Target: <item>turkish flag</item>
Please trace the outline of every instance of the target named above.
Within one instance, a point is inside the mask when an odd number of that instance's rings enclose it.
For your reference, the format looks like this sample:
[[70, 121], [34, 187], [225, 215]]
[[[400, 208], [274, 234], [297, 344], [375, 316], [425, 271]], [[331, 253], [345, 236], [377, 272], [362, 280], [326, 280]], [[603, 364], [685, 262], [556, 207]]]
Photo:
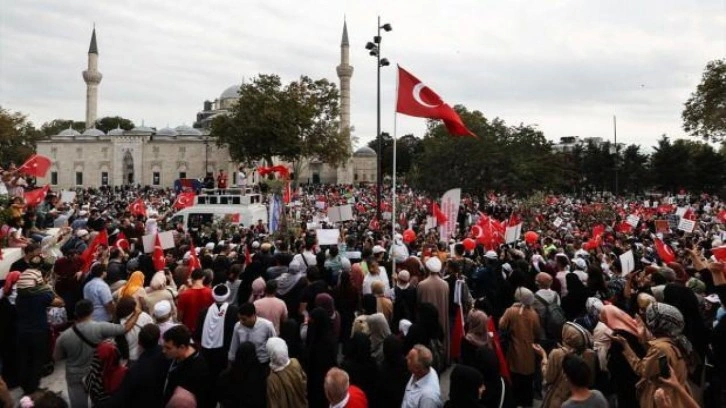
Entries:
[[93, 261], [95, 260], [95, 256], [98, 249], [101, 245], [108, 247], [108, 237], [107, 230], [104, 228], [96, 235], [94, 239], [91, 243], [86, 249], [81, 256], [84, 262], [83, 270], [88, 271], [92, 265]]
[[129, 205], [128, 210], [133, 216], [140, 215], [146, 217], [147, 212], [145, 203], [141, 197], [138, 197], [134, 202]]
[[432, 212], [437, 221], [438, 224], [443, 224], [447, 222], [448, 221], [448, 217], [442, 212], [439, 206], [435, 201], [432, 206]]
[[726, 224], [726, 210], [721, 210], [718, 215], [718, 219], [720, 223], [725, 224]]
[[717, 261], [722, 262], [726, 261], [726, 245], [721, 246], [710, 249], [713, 255], [716, 259]]
[[190, 253], [189, 266], [190, 271], [192, 271], [196, 269], [201, 269], [202, 267], [200, 260], [198, 258], [193, 242], [190, 242], [190, 250], [189, 248]]
[[128, 240], [124, 233], [124, 232], [121, 231], [117, 236], [115, 243], [115, 246], [120, 249], [124, 251], [128, 252], [130, 245]]
[[32, 176], [37, 177], [45, 177], [47, 173], [51, 166], [51, 159], [47, 157], [42, 155], [34, 154], [22, 165], [16, 171]]
[[166, 266], [166, 261], [158, 233], [157, 232], [155, 239], [154, 247], [153, 251], [152, 260], [156, 271], [163, 271]]
[[397, 103], [396, 112], [411, 116], [433, 119], [439, 119], [443, 121], [447, 129], [452, 135], [477, 137], [464, 124], [459, 116], [454, 109], [443, 101], [438, 94], [417, 78], [399, 66], [398, 68], [399, 76]]
[[174, 203], [173, 206], [174, 209], [179, 210], [192, 206], [194, 203], [195, 192], [191, 191], [189, 192], [182, 192], [178, 194]]
[[676, 258], [675, 254], [670, 246], [666, 245], [661, 239], [655, 238], [654, 240], [657, 252], [662, 262], [665, 263], [675, 262]]
[[592, 238], [596, 239], [600, 237], [604, 234], [605, 230], [605, 225], [599, 224], [597, 224], [592, 227]]
[[378, 231], [380, 227], [380, 223], [378, 222], [377, 218], [373, 217], [369, 223], [368, 228], [373, 231]]
[[25, 192], [24, 195], [25, 202], [27, 207], [35, 207], [43, 202], [51, 186], [47, 185], [41, 188]]

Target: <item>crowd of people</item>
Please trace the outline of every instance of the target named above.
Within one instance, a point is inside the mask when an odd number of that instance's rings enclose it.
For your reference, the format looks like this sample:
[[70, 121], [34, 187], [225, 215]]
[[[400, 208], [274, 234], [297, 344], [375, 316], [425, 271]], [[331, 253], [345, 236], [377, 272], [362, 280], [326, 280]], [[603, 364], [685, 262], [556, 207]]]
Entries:
[[[0, 392], [4, 406], [71, 407], [159, 406], [176, 407], [527, 407], [541, 401], [543, 407], [672, 407], [723, 406], [722, 385], [726, 376], [726, 307], [726, 275], [715, 250], [723, 245], [722, 203], [710, 196], [661, 197], [658, 208], [651, 197], [644, 199], [549, 196], [539, 202], [507, 196], [463, 197], [455, 230], [450, 237], [440, 237], [435, 228], [425, 228], [433, 199], [404, 187], [397, 192], [398, 216], [377, 219], [374, 187], [330, 186], [300, 187], [290, 203], [287, 229], [270, 235], [264, 226], [207, 226], [194, 232], [170, 223], [176, 191], [145, 188], [110, 188], [79, 190], [71, 203], [50, 192], [39, 206], [27, 207], [18, 193], [9, 191], [12, 214], [5, 218], [3, 246], [22, 248], [23, 257], [12, 264], [0, 290]], [[341, 235], [337, 245], [319, 245], [316, 230], [306, 228], [315, 218], [325, 227], [324, 206], [352, 203], [356, 217], [337, 225]], [[482, 238], [470, 228], [487, 220], [516, 220], [532, 233], [508, 243]], [[173, 230], [174, 247], [164, 250], [162, 264], [141, 244], [144, 235]], [[40, 387], [42, 380], [63, 360], [67, 389], [60, 395]], [[688, 233], [661, 224], [678, 208], [686, 207], [697, 227]], [[133, 214], [128, 205], [141, 197], [146, 204], [146, 215]], [[640, 215], [633, 228], [621, 228], [628, 214]], [[20, 386], [23, 398], [13, 402], [8, 390]], [[100, 234], [107, 234], [109, 246], [92, 244]], [[384, 214], [393, 197], [386, 188], [383, 199]], [[634, 265], [625, 265], [621, 255], [631, 251]], [[442, 389], [445, 374], [451, 386]]]

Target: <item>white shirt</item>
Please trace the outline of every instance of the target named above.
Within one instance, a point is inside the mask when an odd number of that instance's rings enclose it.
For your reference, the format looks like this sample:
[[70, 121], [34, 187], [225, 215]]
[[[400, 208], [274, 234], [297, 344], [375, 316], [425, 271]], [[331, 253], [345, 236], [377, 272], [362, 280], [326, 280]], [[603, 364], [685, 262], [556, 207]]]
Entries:
[[370, 273], [366, 275], [362, 284], [362, 294], [364, 295], [373, 293], [371, 287], [372, 283], [376, 281], [380, 281], [384, 283], [385, 293], [388, 296], [390, 291], [390, 286], [388, 277], [385, 268], [379, 266], [379, 275], [374, 275]]
[[[302, 254], [296, 254], [293, 259], [289, 265], [289, 270], [300, 272], [304, 274], [309, 266], [317, 266], [317, 261], [315, 255], [310, 251], [305, 250]], [[303, 260], [303, 256], [306, 258]]]
[[[133, 328], [124, 335], [128, 344], [129, 350], [129, 360], [133, 361], [137, 360], [139, 356], [141, 351], [139, 347], [138, 340], [139, 333], [141, 329], [147, 324], [154, 323], [152, 317], [145, 312], [141, 312]], [[128, 318], [120, 319], [120, 323], [124, 326]]]
[[246, 186], [247, 182], [246, 181], [246, 175], [244, 172], [240, 171], [237, 175], [237, 182], [238, 186], [242, 187]]
[[428, 374], [416, 381], [411, 377], [406, 386], [404, 397], [401, 408], [439, 408], [443, 406], [441, 399], [439, 380], [437, 373], [432, 367]]

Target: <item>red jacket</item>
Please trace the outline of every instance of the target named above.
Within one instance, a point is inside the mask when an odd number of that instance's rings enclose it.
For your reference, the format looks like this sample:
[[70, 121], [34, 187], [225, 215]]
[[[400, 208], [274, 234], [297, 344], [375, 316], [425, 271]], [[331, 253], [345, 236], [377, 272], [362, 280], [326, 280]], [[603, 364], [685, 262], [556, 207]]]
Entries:
[[348, 402], [345, 407], [348, 408], [368, 408], [368, 403], [367, 398], [364, 392], [359, 388], [353, 385], [350, 385], [348, 390], [349, 394], [349, 398]]

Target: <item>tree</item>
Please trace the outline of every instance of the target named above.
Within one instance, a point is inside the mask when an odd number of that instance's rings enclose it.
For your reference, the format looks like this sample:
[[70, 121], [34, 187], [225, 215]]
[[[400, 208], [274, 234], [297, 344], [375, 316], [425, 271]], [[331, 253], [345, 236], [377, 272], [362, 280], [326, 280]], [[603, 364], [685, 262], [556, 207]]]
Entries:
[[640, 153], [640, 145], [630, 144], [622, 153], [622, 157], [619, 172], [619, 181], [621, 190], [635, 194], [640, 194], [650, 185], [651, 175], [648, 165], [648, 155]]
[[668, 137], [663, 135], [654, 148], [654, 152], [650, 158], [650, 163], [653, 175], [653, 183], [661, 190], [674, 193], [687, 186], [691, 169], [689, 165], [689, 151], [684, 143], [672, 143]]
[[705, 140], [720, 141], [726, 137], [726, 60], [722, 59], [709, 62], [704, 71], [702, 80], [685, 104], [685, 108], [682, 113], [683, 124], [684, 130], [694, 136], [700, 137]]
[[96, 121], [96, 128], [106, 133], [107, 133], [111, 130], [119, 128], [119, 127], [124, 130], [129, 130], [134, 128], [135, 124], [131, 120], [118, 116], [112, 117], [104, 117]]
[[26, 116], [19, 112], [12, 112], [0, 106], [0, 164], [4, 167], [8, 166], [11, 162], [20, 165], [34, 152], [36, 142], [39, 138], [39, 133], [34, 127], [32, 123], [28, 121]]
[[219, 146], [226, 145], [233, 160], [240, 162], [263, 160], [269, 165], [273, 165], [273, 158], [293, 162], [297, 172], [302, 159], [317, 159], [334, 166], [343, 163], [350, 156], [349, 129], [339, 131], [339, 94], [335, 85], [326, 79], [316, 80], [303, 76], [298, 80], [283, 86], [279, 76], [261, 74], [250, 82], [243, 84], [240, 89], [240, 97], [228, 115], [221, 115], [213, 120], [211, 134]]
[[[396, 165], [397, 175], [406, 175], [411, 169], [413, 164], [416, 159], [416, 155], [422, 151], [422, 140], [411, 134], [407, 134], [397, 139], [396, 150], [397, 161]], [[382, 151], [383, 151], [381, 167], [383, 175], [392, 175], [393, 163], [393, 137], [386, 133], [382, 133], [381, 138]], [[382, 154], [378, 150], [378, 141], [374, 139], [367, 145], [378, 154]]]
[[47, 137], [55, 135], [66, 129], [71, 128], [77, 131], [82, 133], [85, 129], [85, 122], [81, 121], [77, 121], [62, 119], [55, 119], [51, 121], [43, 123], [41, 126], [40, 131], [43, 135]]

